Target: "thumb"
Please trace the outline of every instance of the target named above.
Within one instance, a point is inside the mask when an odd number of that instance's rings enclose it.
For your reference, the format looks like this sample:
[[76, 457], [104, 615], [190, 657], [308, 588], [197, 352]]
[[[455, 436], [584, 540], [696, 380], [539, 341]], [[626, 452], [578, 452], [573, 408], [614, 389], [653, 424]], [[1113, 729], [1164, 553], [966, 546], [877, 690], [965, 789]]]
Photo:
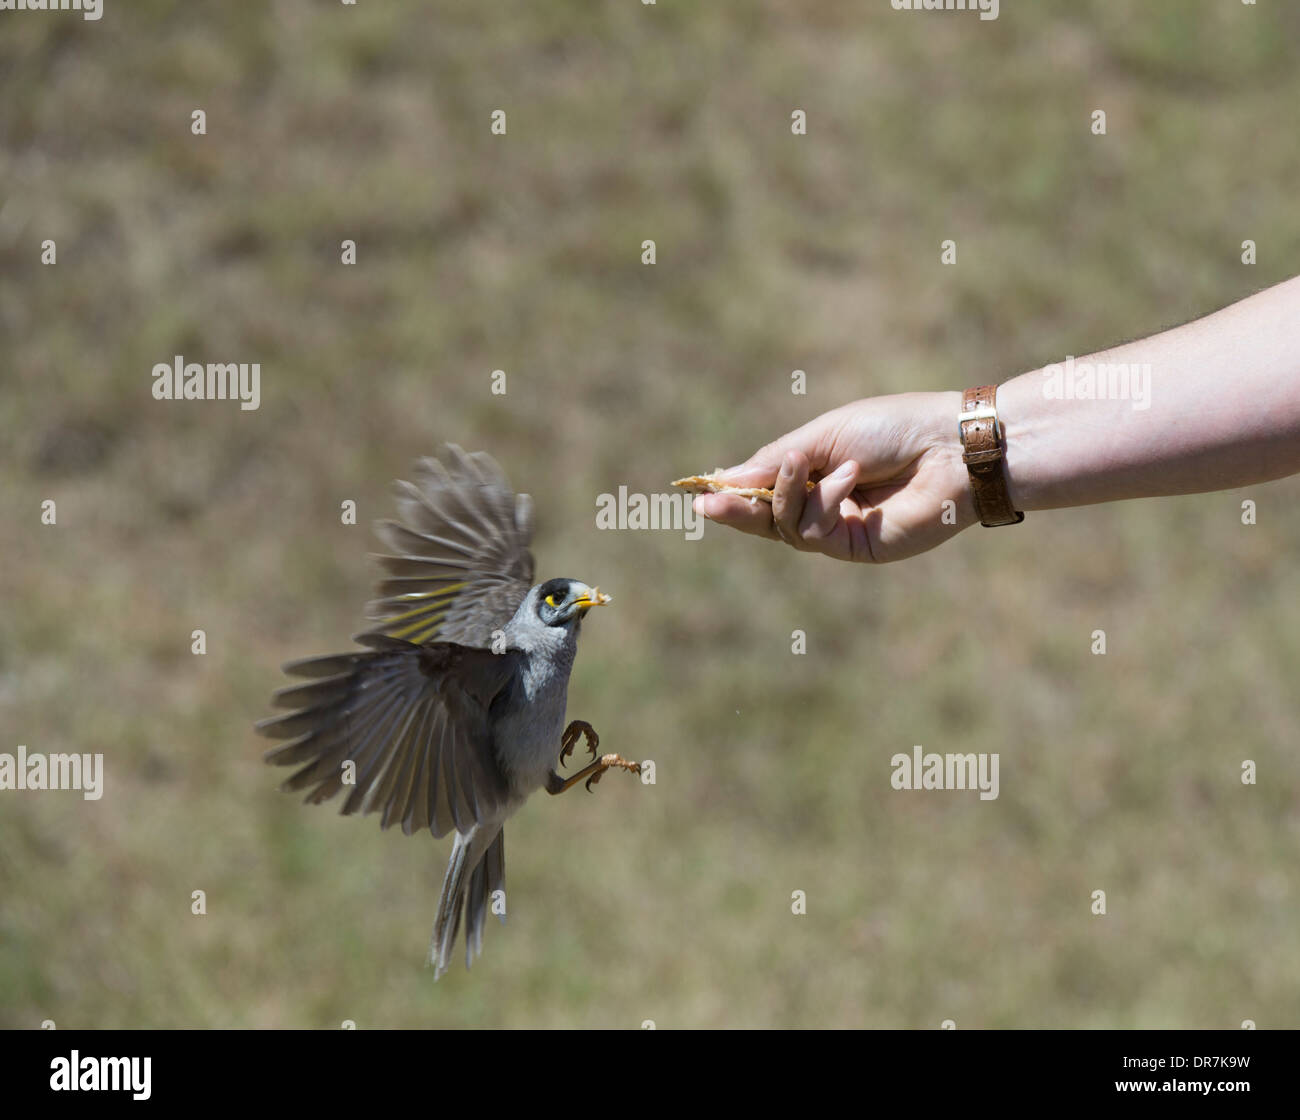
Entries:
[[758, 450], [745, 462], [720, 472], [720, 476], [726, 483], [736, 486], [773, 488], [785, 455], [791, 451], [800, 452], [807, 459], [810, 470], [824, 474], [842, 464], [830, 462], [833, 443], [834, 427], [827, 413], [776, 439]]

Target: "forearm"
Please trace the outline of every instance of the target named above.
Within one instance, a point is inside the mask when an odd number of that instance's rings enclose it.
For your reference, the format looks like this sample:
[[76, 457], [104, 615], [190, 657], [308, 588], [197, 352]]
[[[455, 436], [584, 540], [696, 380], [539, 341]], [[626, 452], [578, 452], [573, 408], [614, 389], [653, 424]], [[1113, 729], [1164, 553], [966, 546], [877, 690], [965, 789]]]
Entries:
[[[1008, 480], [1015, 509], [1036, 510], [1131, 498], [1225, 489], [1300, 473], [1300, 278], [1295, 278], [1184, 326], [1103, 352], [1022, 375], [998, 387], [997, 405], [1005, 436]], [[1086, 366], [1094, 366], [1091, 386]]]
[[[996, 406], [1004, 431], [1006, 471], [1014, 509], [1029, 511], [1132, 498], [1226, 489], [1300, 473], [1300, 284], [1299, 277], [1185, 326], [1084, 358], [1066, 368], [1031, 371], [998, 387]], [[980, 520], [957, 430], [964, 394], [954, 391], [867, 398], [832, 410], [767, 444], [714, 482], [724, 486], [772, 490], [770, 504], [726, 492], [696, 497], [697, 511], [735, 529], [843, 560], [885, 563], [927, 551]]]

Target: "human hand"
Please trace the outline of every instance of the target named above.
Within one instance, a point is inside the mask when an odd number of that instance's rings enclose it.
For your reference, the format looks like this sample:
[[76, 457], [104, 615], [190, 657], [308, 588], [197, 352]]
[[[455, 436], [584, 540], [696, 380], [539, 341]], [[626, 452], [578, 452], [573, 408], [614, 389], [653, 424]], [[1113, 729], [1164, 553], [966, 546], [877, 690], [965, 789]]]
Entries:
[[[694, 510], [723, 525], [784, 542], [801, 551], [818, 552], [840, 560], [880, 563], [901, 559], [930, 549], [977, 521], [957, 433], [960, 392], [903, 394], [859, 400], [828, 412], [760, 449], [745, 464], [722, 471], [718, 478], [733, 486], [773, 488], [772, 504], [725, 494], [705, 494], [695, 498]], [[810, 492], [806, 486], [811, 474], [820, 480]]]

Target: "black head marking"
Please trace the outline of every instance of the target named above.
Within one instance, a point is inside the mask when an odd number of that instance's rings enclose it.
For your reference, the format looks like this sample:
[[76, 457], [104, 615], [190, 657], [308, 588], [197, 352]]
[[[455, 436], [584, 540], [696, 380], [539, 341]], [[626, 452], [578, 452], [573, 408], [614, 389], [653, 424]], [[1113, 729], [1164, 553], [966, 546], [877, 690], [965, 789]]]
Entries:
[[570, 595], [572, 580], [565, 578], [555, 578], [545, 582], [539, 588], [536, 608], [539, 618], [548, 625], [558, 624], [558, 611]]

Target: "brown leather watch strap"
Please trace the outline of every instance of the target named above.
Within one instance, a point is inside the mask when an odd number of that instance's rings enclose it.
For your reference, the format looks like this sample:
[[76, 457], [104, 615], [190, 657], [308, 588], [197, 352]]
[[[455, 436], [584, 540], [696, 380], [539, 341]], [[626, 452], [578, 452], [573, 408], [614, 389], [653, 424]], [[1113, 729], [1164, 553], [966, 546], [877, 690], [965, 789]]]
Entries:
[[963, 450], [963, 460], [968, 468], [975, 507], [982, 524], [989, 527], [1021, 523], [1025, 515], [1015, 510], [1009, 494], [1004, 467], [1002, 434], [996, 411], [996, 386], [982, 386], [968, 389], [964, 393], [959, 429]]

